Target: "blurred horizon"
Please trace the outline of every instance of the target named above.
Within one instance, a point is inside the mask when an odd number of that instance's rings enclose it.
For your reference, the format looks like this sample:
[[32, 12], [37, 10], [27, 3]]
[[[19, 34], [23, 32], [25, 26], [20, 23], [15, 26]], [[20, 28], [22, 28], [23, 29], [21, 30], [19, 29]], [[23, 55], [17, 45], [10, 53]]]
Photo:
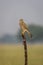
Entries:
[[[35, 41], [35, 43], [39, 42], [43, 42], [43, 26], [42, 26], [31, 24], [32, 25], [28, 25], [31, 33], [32, 33], [32, 39], [30, 41], [29, 35], [26, 34], [26, 40], [27, 42], [31, 42], [34, 43]], [[1, 37], [0, 38], [0, 44], [1, 42], [4, 43], [15, 43], [13, 44], [17, 43], [21, 43], [22, 41], [21, 30], [19, 28], [16, 34], [11, 34], [13, 35], [9, 34], [6, 34]]]

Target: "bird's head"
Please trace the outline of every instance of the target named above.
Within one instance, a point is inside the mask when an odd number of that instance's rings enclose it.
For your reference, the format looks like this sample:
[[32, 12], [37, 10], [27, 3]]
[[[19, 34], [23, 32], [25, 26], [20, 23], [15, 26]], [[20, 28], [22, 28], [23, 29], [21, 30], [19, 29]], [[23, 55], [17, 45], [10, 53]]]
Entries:
[[22, 19], [19, 20], [19, 25], [22, 26], [24, 22], [24, 20]]

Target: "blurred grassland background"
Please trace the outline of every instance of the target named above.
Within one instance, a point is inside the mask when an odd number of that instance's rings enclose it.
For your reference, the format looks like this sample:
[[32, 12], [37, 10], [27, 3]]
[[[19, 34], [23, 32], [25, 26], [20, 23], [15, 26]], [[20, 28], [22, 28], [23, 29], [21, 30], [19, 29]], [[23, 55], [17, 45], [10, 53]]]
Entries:
[[[23, 45], [18, 45], [20, 44], [16, 45], [0, 45], [0, 65], [24, 65], [24, 49]], [[29, 45], [28, 43], [27, 47], [28, 51], [28, 65], [43, 65], [43, 44], [41, 45], [36, 45], [38, 44], [34, 45]]]

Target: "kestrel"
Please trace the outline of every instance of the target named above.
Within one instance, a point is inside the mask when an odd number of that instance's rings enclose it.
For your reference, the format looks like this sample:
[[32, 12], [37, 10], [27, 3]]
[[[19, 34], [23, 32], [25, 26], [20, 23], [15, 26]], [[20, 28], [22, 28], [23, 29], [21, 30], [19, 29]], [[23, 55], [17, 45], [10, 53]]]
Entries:
[[25, 24], [23, 19], [20, 19], [19, 22], [20, 27], [22, 31], [23, 36], [26, 31], [31, 39], [32, 38], [32, 34], [30, 32], [26, 23]]

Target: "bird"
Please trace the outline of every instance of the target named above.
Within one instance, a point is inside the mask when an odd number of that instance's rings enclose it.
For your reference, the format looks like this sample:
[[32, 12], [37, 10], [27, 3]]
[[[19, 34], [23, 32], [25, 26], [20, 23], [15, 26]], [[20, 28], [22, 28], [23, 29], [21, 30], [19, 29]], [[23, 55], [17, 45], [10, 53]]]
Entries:
[[25, 33], [26, 31], [31, 39], [32, 37], [32, 35], [29, 29], [27, 24], [25, 23], [23, 19], [19, 19], [19, 24], [22, 31], [22, 35], [26, 34]]

